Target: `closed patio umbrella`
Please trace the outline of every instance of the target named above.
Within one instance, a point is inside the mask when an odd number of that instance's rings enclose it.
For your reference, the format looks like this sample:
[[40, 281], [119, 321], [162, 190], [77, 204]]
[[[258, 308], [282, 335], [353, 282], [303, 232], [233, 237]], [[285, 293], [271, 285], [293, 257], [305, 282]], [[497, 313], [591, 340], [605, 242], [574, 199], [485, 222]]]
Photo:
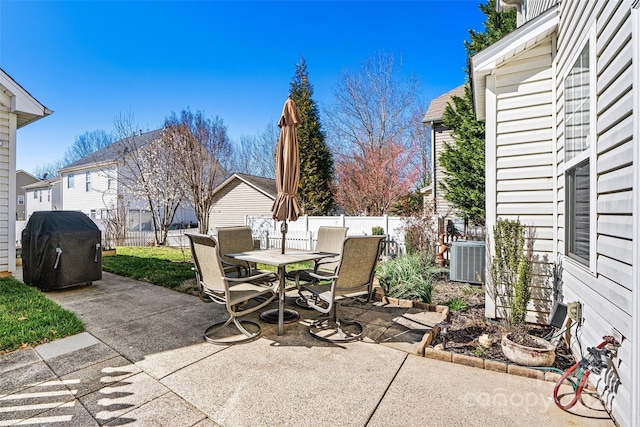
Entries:
[[276, 176], [277, 196], [272, 207], [272, 218], [282, 222], [281, 228], [282, 236], [282, 248], [281, 253], [285, 254], [285, 239], [288, 228], [287, 221], [296, 221], [302, 211], [296, 197], [300, 176], [300, 165], [297, 136], [297, 126], [300, 121], [295, 103], [290, 95], [284, 105], [282, 114], [278, 124], [280, 131], [276, 154]]

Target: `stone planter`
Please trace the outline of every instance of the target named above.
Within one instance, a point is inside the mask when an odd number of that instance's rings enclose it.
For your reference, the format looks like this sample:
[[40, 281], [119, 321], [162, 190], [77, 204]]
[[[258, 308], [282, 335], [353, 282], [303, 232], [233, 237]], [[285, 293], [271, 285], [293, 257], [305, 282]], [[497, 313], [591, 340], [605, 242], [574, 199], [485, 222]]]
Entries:
[[544, 339], [531, 335], [528, 336], [540, 344], [540, 348], [524, 346], [510, 340], [507, 334], [504, 334], [501, 343], [503, 355], [514, 363], [524, 366], [535, 366], [539, 367], [546, 366], [552, 366], [555, 360], [556, 354], [556, 347]]

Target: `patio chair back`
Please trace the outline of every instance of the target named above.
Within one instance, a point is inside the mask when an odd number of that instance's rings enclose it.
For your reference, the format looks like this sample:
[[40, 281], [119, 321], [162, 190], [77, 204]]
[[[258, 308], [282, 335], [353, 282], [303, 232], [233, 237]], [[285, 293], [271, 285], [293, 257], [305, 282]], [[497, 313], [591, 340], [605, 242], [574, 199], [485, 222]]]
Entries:
[[225, 254], [250, 251], [254, 249], [253, 244], [252, 231], [249, 226], [232, 226], [228, 227], [219, 227], [216, 229], [217, 233], [217, 238], [219, 245], [219, 253], [225, 265], [240, 265], [249, 270], [255, 268], [255, 264], [244, 261], [228, 258]]
[[376, 266], [381, 253], [384, 236], [352, 236], [345, 239], [339, 266], [336, 275], [337, 277], [333, 284], [333, 296], [349, 295], [355, 292], [366, 290], [370, 296], [372, 290]]
[[210, 236], [199, 234], [187, 234], [190, 241], [192, 256], [196, 269], [197, 276], [203, 291], [206, 295], [213, 296], [210, 294], [224, 294], [225, 290], [225, 283], [223, 279], [225, 273], [219, 257], [216, 239]]
[[338, 255], [334, 257], [323, 258], [318, 264], [317, 270], [334, 271], [339, 264], [344, 241], [349, 227], [320, 226], [318, 230], [317, 240], [315, 248], [315, 251], [337, 253]]

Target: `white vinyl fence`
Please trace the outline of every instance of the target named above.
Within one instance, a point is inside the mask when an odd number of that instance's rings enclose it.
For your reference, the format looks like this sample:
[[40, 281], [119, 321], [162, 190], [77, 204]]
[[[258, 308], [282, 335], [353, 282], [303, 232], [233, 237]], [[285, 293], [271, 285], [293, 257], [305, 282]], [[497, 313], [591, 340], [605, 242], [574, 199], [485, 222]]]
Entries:
[[[286, 247], [311, 250], [315, 247], [317, 236], [317, 231], [320, 226], [343, 226], [348, 227], [347, 236], [368, 235], [373, 234], [373, 227], [382, 227], [385, 238], [384, 255], [393, 256], [406, 253], [404, 234], [405, 223], [401, 217], [381, 216], [376, 217], [354, 216], [305, 216], [300, 217], [297, 221], [288, 222], [288, 231], [286, 235]], [[281, 222], [276, 221], [269, 217], [255, 216], [245, 216], [245, 224], [251, 226], [254, 239], [260, 240], [260, 248], [280, 248], [282, 235], [280, 229]], [[123, 246], [150, 246], [154, 244], [154, 231], [129, 231]], [[184, 232], [197, 232], [197, 229], [184, 229], [180, 230], [169, 230], [167, 240], [167, 246], [176, 247], [189, 247], [189, 242]], [[20, 234], [26, 223], [22, 221], [16, 221], [16, 243], [19, 247]], [[103, 244], [106, 244], [104, 237], [104, 228], [101, 224], [97, 224], [103, 233]]]
[[[286, 247], [310, 250], [314, 248], [317, 237], [317, 231], [320, 226], [341, 226], [348, 227], [347, 236], [365, 235], [373, 235], [373, 227], [381, 227], [385, 236], [384, 256], [393, 256], [406, 253], [404, 234], [405, 223], [401, 217], [379, 216], [304, 216], [300, 217], [296, 221], [288, 222], [288, 231], [286, 235]], [[260, 248], [281, 248], [282, 236], [280, 229], [281, 222], [274, 220], [270, 217], [258, 216], [245, 216], [245, 224], [251, 226], [254, 238], [260, 240]]]

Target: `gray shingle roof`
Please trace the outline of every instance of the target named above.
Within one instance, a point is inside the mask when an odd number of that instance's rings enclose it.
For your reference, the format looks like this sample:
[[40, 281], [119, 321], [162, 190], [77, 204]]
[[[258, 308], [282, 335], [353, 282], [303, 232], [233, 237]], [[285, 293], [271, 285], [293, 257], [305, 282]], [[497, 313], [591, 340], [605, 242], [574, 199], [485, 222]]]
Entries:
[[438, 122], [442, 121], [442, 116], [447, 104], [450, 100], [452, 96], [457, 96], [461, 97], [464, 96], [464, 89], [465, 85], [463, 84], [448, 92], [436, 98], [431, 102], [425, 115], [423, 119], [423, 123], [434, 122]]
[[131, 138], [124, 138], [113, 143], [107, 147], [63, 167], [60, 171], [70, 170], [103, 163], [114, 161], [122, 157], [125, 152], [125, 148], [129, 149], [133, 146], [137, 149], [144, 146], [154, 140], [160, 137], [162, 129], [151, 131], [138, 135], [136, 135]]
[[277, 195], [277, 190], [276, 183], [275, 179], [257, 176], [245, 174], [236, 173], [235, 175], [246, 181], [252, 185], [260, 189], [274, 198], [274, 200]]

